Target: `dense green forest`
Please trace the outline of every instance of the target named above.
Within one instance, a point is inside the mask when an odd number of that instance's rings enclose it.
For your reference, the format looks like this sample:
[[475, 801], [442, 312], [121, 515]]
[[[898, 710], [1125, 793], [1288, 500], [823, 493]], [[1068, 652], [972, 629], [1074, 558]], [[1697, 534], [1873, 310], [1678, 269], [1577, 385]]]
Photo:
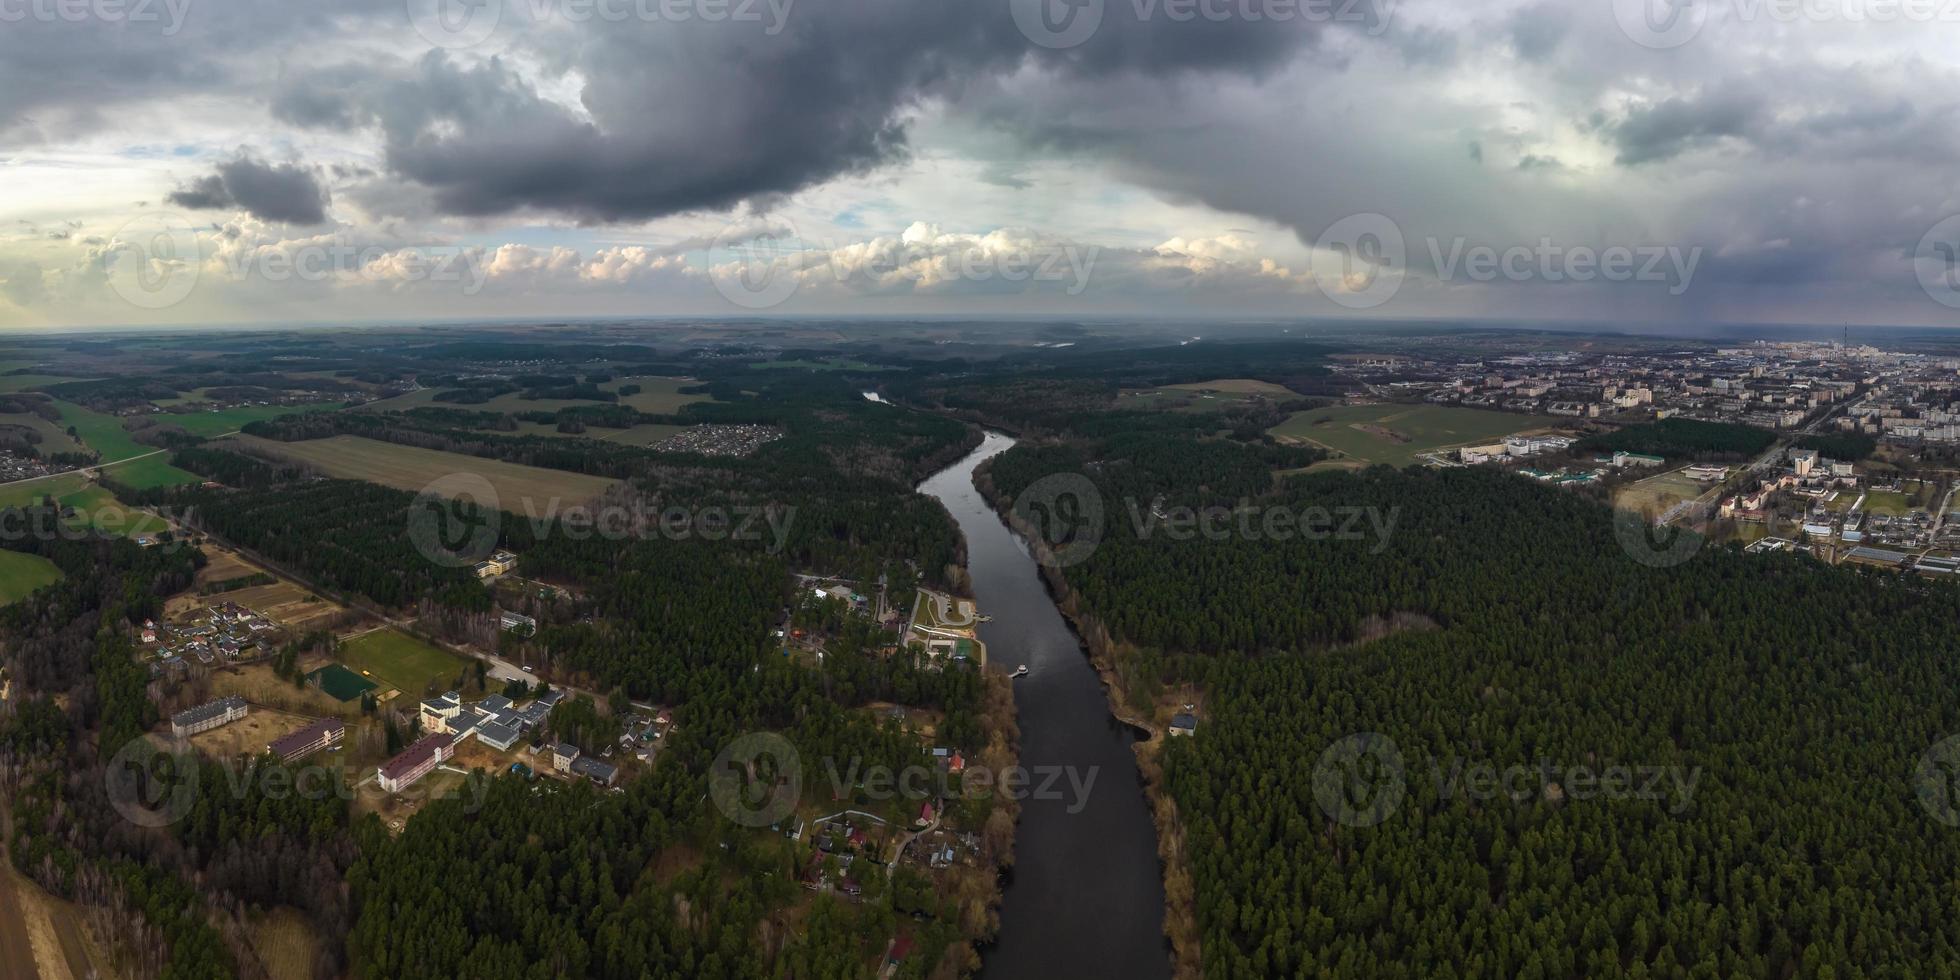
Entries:
[[[1960, 619], [1960, 589], [1714, 547], [1678, 568], [1652, 568], [1621, 549], [1606, 508], [1572, 494], [1485, 469], [1385, 469], [1291, 477], [1267, 490], [1233, 473], [1259, 457], [1253, 446], [1174, 454], [1167, 463], [1117, 450], [1119, 438], [1084, 438], [1011, 450], [990, 471], [1004, 502], [1050, 473], [1080, 473], [1101, 491], [1109, 515], [1090, 558], [1061, 572], [1076, 608], [1119, 649], [1125, 696], [1147, 707], [1168, 684], [1192, 684], [1203, 693], [1204, 730], [1165, 746], [1166, 783], [1182, 814], [1207, 977], [1940, 975], [1960, 968], [1960, 927], [1946, 872], [1960, 859], [1960, 839], [1915, 800], [1914, 765], [1960, 723], [1960, 664], [1951, 625]], [[1150, 501], [1290, 510], [1372, 508], [1394, 530], [1384, 537], [1172, 539], [1117, 517], [1138, 496]], [[1375, 827], [1334, 820], [1316, 792], [1322, 753], [1355, 733], [1380, 733], [1398, 749], [1406, 798]], [[1660, 767], [1696, 781], [1637, 798], [1580, 798], [1585, 785], [1561, 774], [1517, 799], [1470, 794], [1458, 767]], [[1694, 442], [1704, 451], [1747, 452], [1762, 439]]]
[[1668, 457], [1716, 460], [1739, 460], [1762, 453], [1775, 443], [1774, 432], [1745, 425], [1670, 418], [1654, 422], [1628, 426], [1613, 432], [1588, 437], [1575, 444], [1574, 451], [1591, 452], [1620, 451]]

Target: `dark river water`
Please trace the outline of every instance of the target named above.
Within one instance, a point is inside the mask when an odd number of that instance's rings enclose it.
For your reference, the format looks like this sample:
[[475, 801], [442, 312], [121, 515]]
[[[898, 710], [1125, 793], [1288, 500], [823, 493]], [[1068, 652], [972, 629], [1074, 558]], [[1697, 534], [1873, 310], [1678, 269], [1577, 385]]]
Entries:
[[922, 484], [920, 490], [944, 503], [965, 534], [973, 589], [981, 612], [993, 618], [979, 629], [992, 663], [1009, 670], [1026, 663], [1032, 674], [1015, 681], [1021, 736], [1020, 764], [1037, 773], [1031, 788], [1040, 789], [1047, 767], [1073, 767], [1077, 785], [1094, 777], [1087, 794], [1077, 793], [1066, 776], [1053, 782], [1059, 799], [1024, 799], [1016, 844], [1017, 863], [1005, 890], [1001, 930], [996, 944], [984, 951], [983, 976], [1008, 980], [1042, 977], [1120, 977], [1141, 980], [1169, 977], [1169, 956], [1162, 930], [1164, 896], [1157, 859], [1155, 831], [1131, 747], [1139, 736], [1109, 713], [1102, 684], [1065, 619], [1052, 603], [1025, 544], [1006, 527], [972, 485], [974, 468], [1015, 444], [1011, 438], [992, 432], [975, 452]]

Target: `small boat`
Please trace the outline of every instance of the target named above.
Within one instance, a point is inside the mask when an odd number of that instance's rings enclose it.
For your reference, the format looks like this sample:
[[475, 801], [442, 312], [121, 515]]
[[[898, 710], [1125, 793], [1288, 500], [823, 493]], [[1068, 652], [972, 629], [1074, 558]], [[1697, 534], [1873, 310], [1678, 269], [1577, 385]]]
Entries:
[[1011, 676], [1017, 678], [1026, 676], [1030, 673], [1030, 669], [1025, 663], [1016, 669]]

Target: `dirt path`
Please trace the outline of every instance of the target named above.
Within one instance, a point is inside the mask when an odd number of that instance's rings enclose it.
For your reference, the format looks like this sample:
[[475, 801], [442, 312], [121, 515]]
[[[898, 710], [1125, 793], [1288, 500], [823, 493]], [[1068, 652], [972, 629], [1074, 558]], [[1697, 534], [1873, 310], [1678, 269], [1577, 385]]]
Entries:
[[[46, 896], [40, 889], [16, 873], [7, 852], [4, 835], [0, 835], [0, 980], [72, 980], [76, 975], [71, 968], [71, 962], [83, 964], [86, 977], [86, 953], [79, 948], [79, 937], [60, 936], [50, 915]], [[0, 827], [11, 827], [11, 817], [4, 803], [0, 801]]]

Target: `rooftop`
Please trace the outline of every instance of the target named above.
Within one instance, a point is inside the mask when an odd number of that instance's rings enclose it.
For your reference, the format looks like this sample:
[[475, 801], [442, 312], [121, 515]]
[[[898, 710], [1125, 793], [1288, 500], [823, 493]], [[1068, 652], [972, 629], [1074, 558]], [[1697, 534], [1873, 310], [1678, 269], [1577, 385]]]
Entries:
[[180, 712], [172, 716], [173, 725], [186, 726], [222, 716], [234, 710], [243, 710], [247, 706], [241, 697], [231, 696]]

